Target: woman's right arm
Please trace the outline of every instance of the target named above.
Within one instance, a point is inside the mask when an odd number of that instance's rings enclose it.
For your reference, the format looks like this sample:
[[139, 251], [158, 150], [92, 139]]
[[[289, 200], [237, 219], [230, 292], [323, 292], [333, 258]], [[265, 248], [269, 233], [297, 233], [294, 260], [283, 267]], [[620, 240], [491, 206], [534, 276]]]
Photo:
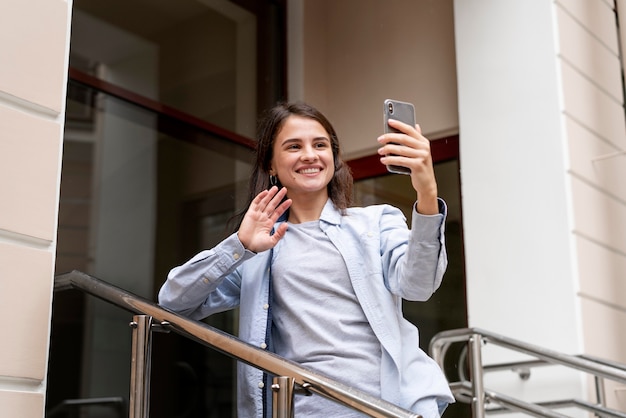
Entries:
[[184, 264], [174, 268], [169, 273], [166, 281], [159, 291], [158, 299], [161, 306], [194, 319], [202, 319], [214, 313], [225, 311], [238, 306], [241, 282], [241, 278], [237, 267], [246, 260], [254, 256], [254, 253], [245, 249], [235, 233], [212, 249], [200, 252]]
[[283, 223], [274, 230], [274, 225], [279, 218], [291, 205], [291, 199], [285, 199], [287, 191], [283, 186], [280, 190], [275, 186], [259, 193], [252, 201], [243, 219], [238, 231], [212, 249], [203, 251], [184, 264], [171, 270], [165, 283], [159, 291], [159, 302], [163, 307], [195, 319], [202, 319], [212, 314], [230, 309], [238, 306], [241, 286], [241, 277], [237, 267], [246, 260], [258, 253], [273, 248], [284, 235], [287, 229], [287, 224]]

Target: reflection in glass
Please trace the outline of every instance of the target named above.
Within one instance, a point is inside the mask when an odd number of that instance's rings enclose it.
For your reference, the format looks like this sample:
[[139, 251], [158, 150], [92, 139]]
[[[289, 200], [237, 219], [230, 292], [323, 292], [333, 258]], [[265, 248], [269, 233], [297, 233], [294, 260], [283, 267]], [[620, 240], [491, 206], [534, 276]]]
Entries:
[[[80, 123], [66, 123], [59, 219], [56, 274], [78, 269], [151, 300], [172, 266], [182, 263], [192, 254], [224, 237], [226, 220], [239, 210], [240, 197], [246, 190], [252, 155], [249, 149], [163, 115], [159, 115], [71, 82], [72, 95], [68, 97], [69, 118], [79, 115]], [[127, 400], [129, 392], [130, 346], [129, 322], [132, 314], [92, 298], [74, 292], [55, 294], [49, 377], [48, 409], [67, 399], [119, 396]], [[203, 389], [194, 401], [194, 408], [202, 413], [219, 408], [223, 412], [233, 407], [234, 360], [174, 335], [157, 336], [153, 356], [153, 394], [175, 392], [174, 398], [190, 396], [193, 391], [180, 392], [192, 382], [201, 382]], [[234, 313], [214, 316], [207, 322], [228, 332], [235, 333]], [[156, 395], [152, 403], [168, 417], [167, 411], [178, 406], [180, 400]], [[100, 416], [100, 407], [90, 407], [87, 416]]]

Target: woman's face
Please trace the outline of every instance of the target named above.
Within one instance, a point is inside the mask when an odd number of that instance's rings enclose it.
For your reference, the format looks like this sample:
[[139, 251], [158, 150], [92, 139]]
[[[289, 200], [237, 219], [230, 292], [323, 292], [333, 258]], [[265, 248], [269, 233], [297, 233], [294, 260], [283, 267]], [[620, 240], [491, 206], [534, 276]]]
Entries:
[[298, 195], [309, 194], [322, 194], [328, 197], [327, 186], [334, 175], [334, 161], [330, 136], [320, 123], [313, 119], [292, 115], [285, 120], [273, 143], [273, 157], [271, 163], [270, 174], [277, 176], [281, 184], [287, 188], [289, 197], [294, 200]]

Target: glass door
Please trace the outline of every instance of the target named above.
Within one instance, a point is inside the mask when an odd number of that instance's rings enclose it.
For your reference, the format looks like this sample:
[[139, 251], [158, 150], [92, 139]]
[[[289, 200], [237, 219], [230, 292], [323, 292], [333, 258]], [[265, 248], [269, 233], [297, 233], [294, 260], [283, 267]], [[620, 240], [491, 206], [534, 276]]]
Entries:
[[[78, 269], [151, 300], [156, 300], [156, 293], [171, 268], [214, 239], [221, 223], [239, 209], [250, 171], [251, 145], [259, 106], [279, 100], [284, 94], [283, 74], [284, 52], [278, 40], [284, 38], [284, 4], [274, 1], [253, 2], [213, 1], [178, 0], [174, 2], [75, 0], [73, 12], [70, 67], [59, 218], [56, 274]], [[63, 412], [83, 417], [115, 417], [120, 404], [103, 400], [128, 401], [130, 356], [129, 313], [72, 291], [55, 294], [46, 408], [48, 412], [68, 399], [94, 400], [93, 404]], [[220, 354], [168, 334], [155, 336], [151, 417], [234, 415], [233, 362]], [[223, 330], [234, 332], [233, 313], [209, 319]]]

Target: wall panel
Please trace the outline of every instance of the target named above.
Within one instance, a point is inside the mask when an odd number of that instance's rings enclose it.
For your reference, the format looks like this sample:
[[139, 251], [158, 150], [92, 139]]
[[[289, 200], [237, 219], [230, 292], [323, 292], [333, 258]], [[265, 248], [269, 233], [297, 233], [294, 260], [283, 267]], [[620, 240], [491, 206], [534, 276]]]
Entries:
[[0, 91], [20, 100], [44, 107], [59, 114], [63, 110], [66, 73], [66, 50], [68, 19], [68, 2], [61, 0], [3, 0], [0, 16], [0, 63]]

